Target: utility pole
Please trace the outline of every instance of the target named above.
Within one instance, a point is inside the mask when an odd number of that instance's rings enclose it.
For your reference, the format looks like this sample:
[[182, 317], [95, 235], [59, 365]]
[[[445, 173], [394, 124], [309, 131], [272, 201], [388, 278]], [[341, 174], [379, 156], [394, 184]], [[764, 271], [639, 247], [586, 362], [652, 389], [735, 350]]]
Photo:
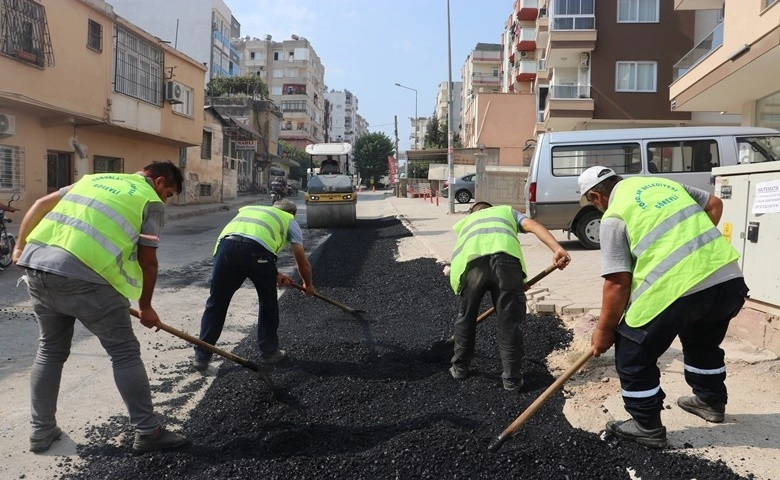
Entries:
[[394, 115], [394, 126], [395, 146], [396, 168], [396, 174], [397, 178], [395, 182], [396, 192], [396, 196], [401, 196], [401, 179], [399, 173], [400, 169], [398, 165], [400, 157], [399, 151], [398, 150], [399, 146], [398, 129], [398, 120], [397, 115]]
[[[448, 161], [448, 184], [453, 187], [455, 180], [454, 175], [453, 154], [452, 108], [453, 110], [452, 87], [451, 33], [450, 30], [450, 1], [447, 0], [447, 22], [448, 44], [448, 106], [447, 119], [448, 141], [447, 157]], [[454, 214], [454, 203], [455, 205], [454, 193], [451, 186], [448, 198], [448, 210], [449, 214]]]

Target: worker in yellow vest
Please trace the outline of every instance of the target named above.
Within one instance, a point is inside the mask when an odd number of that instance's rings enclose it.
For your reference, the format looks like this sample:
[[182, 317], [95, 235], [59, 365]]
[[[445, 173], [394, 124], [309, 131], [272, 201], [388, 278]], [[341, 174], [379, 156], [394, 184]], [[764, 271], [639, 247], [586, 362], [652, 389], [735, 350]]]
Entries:
[[450, 283], [458, 298], [458, 309], [454, 327], [454, 351], [449, 372], [454, 379], [463, 380], [468, 376], [475, 347], [476, 326], [480, 305], [485, 293], [490, 292], [497, 316], [498, 341], [503, 370], [502, 377], [503, 389], [512, 392], [519, 392], [523, 385], [522, 363], [524, 351], [522, 329], [526, 314], [526, 306], [523, 279], [528, 275], [517, 233], [534, 233], [553, 253], [554, 262], [563, 270], [572, 259], [545, 227], [509, 206], [494, 206], [486, 202], [476, 202], [469, 211], [469, 215], [452, 226], [458, 235], [451, 261], [450, 274]]
[[717, 228], [722, 212], [722, 201], [713, 194], [666, 179], [654, 177], [634, 177], [623, 179], [610, 168], [595, 166], [584, 170], [578, 179], [583, 198], [604, 213], [600, 229], [602, 268], [604, 283], [601, 313], [591, 340], [594, 356], [599, 356], [614, 344], [616, 369], [620, 378], [625, 408], [632, 418], [625, 421], [608, 421], [606, 429], [619, 437], [652, 447], [662, 448], [667, 445], [666, 431], [660, 416], [665, 395], [660, 385], [660, 372], [656, 362], [678, 336], [683, 346], [685, 380], [692, 388], [694, 395], [680, 397], [677, 402], [681, 408], [710, 422], [723, 422], [727, 398], [724, 352], [720, 347], [731, 319], [739, 313], [748, 291], [738, 264], [738, 254]]
[[[214, 263], [210, 280], [210, 293], [202, 316], [199, 339], [214, 346], [221, 334], [229, 305], [234, 294], [247, 278], [254, 284], [258, 297], [258, 312], [257, 339], [260, 359], [262, 363], [274, 364], [286, 358], [286, 350], [280, 349], [277, 331], [279, 324], [279, 309], [277, 295], [277, 285], [291, 285], [293, 281], [291, 277], [278, 271], [276, 263], [278, 255], [289, 242], [306, 295], [315, 294], [312, 279], [312, 270], [304, 249], [302, 231], [295, 218], [297, 207], [291, 199], [280, 199], [271, 206], [248, 205], [240, 208], [237, 215], [224, 227], [218, 238], [214, 251]], [[205, 372], [212, 356], [209, 351], [196, 346], [192, 365], [195, 370]]]
[[84, 176], [81, 180], [37, 200], [21, 222], [18, 241], [13, 253], [13, 260], [27, 271], [25, 276], [40, 331], [39, 347], [31, 372], [31, 422], [30, 451], [37, 453], [46, 451], [63, 433], [56, 420], [57, 401], [63, 366], [69, 356], [76, 318], [97, 337], [111, 358], [115, 383], [128, 410], [130, 423], [136, 429], [132, 451], [139, 453], [177, 448], [188, 442], [184, 436], [165, 430], [153, 410], [150, 386], [130, 317], [130, 300], [137, 300], [142, 324], [150, 329], [158, 325], [160, 320], [151, 303], [157, 276], [157, 249], [160, 231], [164, 223], [164, 203], [170, 196], [181, 192], [183, 179], [181, 170], [170, 162], [154, 162], [135, 174], [105, 173]]

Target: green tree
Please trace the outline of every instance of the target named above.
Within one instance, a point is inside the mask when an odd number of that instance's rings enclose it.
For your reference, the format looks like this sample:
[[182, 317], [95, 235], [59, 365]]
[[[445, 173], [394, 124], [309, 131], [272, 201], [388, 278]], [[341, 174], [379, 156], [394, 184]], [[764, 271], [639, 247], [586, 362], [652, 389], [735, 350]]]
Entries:
[[207, 92], [207, 96], [211, 96], [215, 97], [232, 95], [245, 95], [262, 99], [268, 99], [269, 92], [266, 84], [260, 77], [254, 76], [219, 76], [211, 79], [206, 86]]
[[373, 176], [377, 184], [381, 177], [387, 175], [389, 170], [388, 161], [388, 156], [395, 155], [393, 144], [389, 137], [385, 134], [380, 132], [375, 132], [362, 135], [357, 139], [353, 148], [353, 157], [354, 165], [364, 182], [368, 183]]
[[446, 125], [442, 126], [434, 111], [427, 124], [424, 143], [425, 145], [425, 149], [437, 149], [446, 148], [447, 144], [447, 138]]
[[303, 180], [303, 187], [305, 188], [306, 184], [307, 174], [306, 169], [311, 168], [311, 158], [305, 151], [295, 147], [283, 141], [279, 142], [282, 146], [283, 155], [299, 163], [299, 166], [291, 166], [290, 171], [290, 178], [295, 179], [299, 178]]

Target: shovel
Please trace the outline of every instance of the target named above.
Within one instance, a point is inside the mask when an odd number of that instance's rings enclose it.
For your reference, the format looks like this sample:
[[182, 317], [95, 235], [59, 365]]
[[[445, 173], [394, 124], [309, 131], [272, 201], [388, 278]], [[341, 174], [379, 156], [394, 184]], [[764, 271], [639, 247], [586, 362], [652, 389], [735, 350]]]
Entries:
[[[431, 348], [431, 352], [439, 353], [443, 354], [449, 352], [451, 353], [453, 350], [455, 339], [454, 335], [446, 340], [441, 340], [434, 343]], [[551, 265], [531, 279], [525, 284], [526, 290], [558, 268], [556, 264], [551, 264]], [[496, 311], [494, 305], [478, 316], [476, 322], [479, 324]]]
[[[257, 373], [260, 378], [272, 389], [274, 388], [273, 382], [266, 372], [263, 371], [257, 364], [207, 343], [197, 338], [162, 322], [160, 322], [157, 328], [167, 332], [186, 341], [241, 365]], [[130, 308], [130, 314], [136, 318], [140, 318], [140, 314], [137, 310]]]
[[588, 350], [588, 352], [580, 357], [576, 362], [553, 383], [518, 417], [488, 446], [488, 451], [493, 452], [498, 451], [505, 441], [514, 434], [517, 429], [524, 423], [573, 375], [591, 358], [593, 354], [592, 350]]
[[[333, 305], [350, 314], [355, 314], [364, 313], [364, 310], [356, 309], [351, 308], [347, 306], [329, 298], [316, 292], [312, 295], [332, 305]], [[304, 287], [296, 283], [292, 283], [289, 285], [301, 291], [305, 291]]]

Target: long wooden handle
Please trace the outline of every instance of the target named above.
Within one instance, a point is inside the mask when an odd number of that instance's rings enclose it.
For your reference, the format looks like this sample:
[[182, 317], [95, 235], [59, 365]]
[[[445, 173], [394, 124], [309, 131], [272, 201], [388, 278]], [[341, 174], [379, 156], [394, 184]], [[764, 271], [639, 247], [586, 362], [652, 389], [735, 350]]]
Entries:
[[[269, 376], [256, 364], [244, 358], [238, 356], [232, 353], [221, 349], [187, 333], [161, 322], [156, 327], [167, 332], [186, 341], [241, 365], [258, 373], [263, 380], [272, 387], [273, 385]], [[140, 314], [136, 309], [130, 308], [129, 310], [131, 315], [140, 319]]]
[[[339, 308], [349, 313], [357, 313], [361, 311], [349, 307], [325, 296], [318, 293], [314, 291], [313, 296]], [[305, 288], [301, 285], [295, 283], [291, 283], [290, 286], [305, 292]]]
[[544, 404], [555, 392], [589, 360], [593, 354], [592, 350], [588, 350], [588, 352], [580, 357], [576, 362], [553, 383], [518, 417], [489, 445], [488, 449], [492, 452], [497, 451], [504, 442]]

